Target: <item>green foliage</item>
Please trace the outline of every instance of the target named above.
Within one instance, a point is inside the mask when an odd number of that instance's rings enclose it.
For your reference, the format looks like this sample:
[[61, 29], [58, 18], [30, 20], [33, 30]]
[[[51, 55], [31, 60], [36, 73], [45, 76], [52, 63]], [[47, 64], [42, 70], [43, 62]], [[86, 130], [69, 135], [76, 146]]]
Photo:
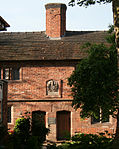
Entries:
[[74, 144], [77, 143], [82, 146], [85, 146], [87, 148], [93, 148], [91, 149], [95, 148], [93, 149], [97, 148], [98, 149], [107, 148], [111, 145], [113, 140], [111, 139], [113, 138], [107, 138], [104, 136], [102, 136], [94, 134], [78, 134], [72, 137], [72, 141], [74, 141]]
[[16, 125], [15, 123], [14, 131], [11, 131], [13, 132], [9, 134], [8, 142], [7, 147], [9, 149], [21, 149], [26, 147], [26, 144], [30, 136], [30, 119], [28, 118], [23, 118], [25, 117], [21, 118], [20, 118], [16, 120]]
[[83, 148], [88, 149], [109, 149], [112, 144], [113, 140], [112, 138], [107, 138], [104, 136], [93, 134], [81, 134], [79, 133], [72, 137], [72, 141], [64, 143], [60, 144], [62, 145], [56, 146], [56, 144], [50, 145], [50, 143], [47, 147], [47, 149], [85, 149]]
[[28, 118], [20, 118], [16, 120], [16, 122], [14, 130], [14, 134], [16, 135], [24, 142], [27, 140], [30, 135], [30, 119]]
[[[17, 119], [16, 122], [14, 129], [15, 130], [11, 133], [10, 133], [8, 142], [7, 147], [9, 149], [23, 149], [21, 148], [28, 149], [37, 149], [41, 148], [44, 141], [45, 141], [46, 133], [47, 135], [49, 131], [50, 130], [46, 128], [44, 122], [36, 118], [32, 121], [32, 122], [31, 124], [31, 120], [29, 115], [24, 115], [26, 116], [22, 116], [22, 118]], [[25, 113], [28, 114], [30, 113]], [[32, 129], [32, 133], [31, 131]]]
[[82, 144], [98, 144], [99, 145], [104, 143], [108, 143], [112, 142], [112, 138], [108, 138], [103, 135], [90, 134], [86, 134], [81, 133], [77, 134], [76, 135], [72, 137], [72, 141], [74, 141], [78, 142]]
[[118, 96], [117, 98], [118, 91], [117, 93], [118, 86], [117, 79], [118, 75], [117, 64], [117, 52], [114, 40], [113, 39], [114, 35], [113, 34], [107, 38], [110, 41], [111, 45], [107, 47], [103, 44], [88, 44], [87, 43], [85, 47], [82, 48], [87, 48], [89, 53], [88, 57], [84, 59], [77, 65], [76, 69], [72, 74], [68, 80], [68, 84], [70, 85], [72, 92], [73, 100], [72, 105], [75, 109], [80, 108], [81, 108], [81, 116], [82, 118], [92, 116], [96, 117], [94, 118], [98, 118], [99, 114], [99, 109], [102, 109], [104, 119], [107, 115], [111, 115], [115, 111], [118, 104]]
[[[115, 40], [114, 26], [115, 25], [109, 25], [109, 30], [108, 31], [109, 35], [106, 37], [108, 38], [106, 38], [108, 43], [112, 44], [113, 47], [114, 45], [114, 49], [116, 47]], [[112, 46], [111, 48], [113, 48]]]
[[95, 5], [97, 3], [101, 4], [110, 3], [113, 1], [111, 0], [70, 0], [69, 5], [70, 6], [74, 6], [76, 2], [77, 4], [77, 5], [81, 6], [85, 6], [86, 7], [91, 5]]
[[72, 148], [74, 145], [81, 147], [89, 148], [93, 149], [98, 148], [96, 149], [108, 148], [112, 143], [112, 139], [104, 137], [105, 136], [101, 136], [94, 134], [78, 134], [72, 137], [72, 139], [73, 142], [71, 144]]

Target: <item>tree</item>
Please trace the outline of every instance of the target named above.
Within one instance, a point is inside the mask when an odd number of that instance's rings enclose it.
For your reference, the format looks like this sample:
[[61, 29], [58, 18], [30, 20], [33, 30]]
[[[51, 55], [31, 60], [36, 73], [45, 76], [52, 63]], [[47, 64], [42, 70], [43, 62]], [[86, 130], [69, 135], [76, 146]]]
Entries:
[[[79, 6], [83, 6], [87, 7], [87, 6], [96, 4], [97, 3], [101, 4], [104, 3], [102, 4], [109, 3], [110, 3], [114, 0], [77, 0], [77, 3]], [[71, 0], [69, 3], [69, 5], [74, 6], [76, 1], [76, 0]]]
[[112, 50], [114, 49], [108, 48], [102, 44], [98, 45], [94, 44], [88, 47], [89, 49], [89, 56], [85, 59], [84, 59], [78, 64], [76, 69], [73, 73], [69, 79], [69, 84], [72, 88], [71, 87], [72, 91], [73, 100], [72, 104], [75, 109], [80, 108], [81, 108], [81, 116], [82, 118], [92, 116], [98, 117], [99, 116], [98, 112], [100, 108], [104, 111], [105, 115], [107, 115], [112, 114], [115, 110], [115, 105], [116, 107], [118, 101], [117, 96], [117, 87], [118, 89], [117, 80], [117, 66], [115, 58], [116, 54], [116, 52]]
[[118, 114], [119, 109], [118, 88], [119, 87], [118, 80], [118, 76], [117, 55], [117, 51], [115, 41], [115, 35], [113, 34], [107, 38], [108, 41], [111, 45], [107, 47], [103, 44], [98, 44], [100, 45], [94, 44], [87, 44], [82, 48], [87, 48], [89, 54], [87, 58], [83, 59], [77, 66], [76, 69], [69, 78], [68, 80], [68, 84], [70, 85], [72, 92], [73, 100], [72, 105], [75, 109], [80, 108], [81, 108], [81, 117], [83, 118], [92, 116], [96, 118], [99, 118], [99, 110], [103, 116], [104, 120], [108, 115], [112, 115], [117, 117], [117, 137], [116, 135], [117, 139], [119, 135], [118, 131], [119, 129], [118, 123], [119, 125], [119, 112]]
[[[74, 6], [77, 1], [77, 5], [82, 6], [88, 7], [89, 5], [93, 5], [97, 3], [101, 4], [110, 3], [112, 2], [113, 14], [114, 23], [115, 37], [116, 46], [117, 52], [118, 65], [119, 67], [119, 0], [70, 0], [69, 5]], [[117, 133], [116, 137], [119, 138], [119, 108], [117, 111], [118, 115], [117, 113], [117, 124], [116, 135]]]

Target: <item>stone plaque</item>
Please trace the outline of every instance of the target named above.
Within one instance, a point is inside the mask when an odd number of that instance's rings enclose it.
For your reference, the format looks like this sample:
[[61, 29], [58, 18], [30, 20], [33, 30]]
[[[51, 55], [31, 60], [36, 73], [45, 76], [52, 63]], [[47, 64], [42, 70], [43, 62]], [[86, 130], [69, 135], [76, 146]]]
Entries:
[[56, 118], [49, 117], [48, 120], [48, 124], [56, 124]]
[[59, 85], [57, 81], [53, 80], [50, 80], [46, 82], [46, 94], [50, 96], [54, 96], [54, 97], [59, 95]]

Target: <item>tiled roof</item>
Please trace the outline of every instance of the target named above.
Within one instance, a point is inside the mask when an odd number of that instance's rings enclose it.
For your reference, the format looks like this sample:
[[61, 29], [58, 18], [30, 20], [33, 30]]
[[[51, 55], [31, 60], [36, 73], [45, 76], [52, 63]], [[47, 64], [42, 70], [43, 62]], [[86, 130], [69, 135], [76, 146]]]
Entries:
[[10, 26], [0, 15], [0, 31], [5, 31], [6, 29], [6, 27], [10, 27]]
[[81, 59], [87, 56], [87, 52], [81, 49], [82, 44], [87, 43], [85, 42], [98, 43], [106, 43], [106, 41], [105, 37], [107, 36], [107, 32], [105, 31], [67, 31], [66, 36], [62, 38], [59, 40], [50, 40], [50, 39], [46, 37], [45, 32], [11, 32], [13, 33], [5, 32], [1, 32], [0, 35], [0, 61], [15, 60], [69, 60], [74, 59], [72, 60]]
[[0, 15], [0, 21], [5, 24], [5, 27], [10, 27], [10, 26]]

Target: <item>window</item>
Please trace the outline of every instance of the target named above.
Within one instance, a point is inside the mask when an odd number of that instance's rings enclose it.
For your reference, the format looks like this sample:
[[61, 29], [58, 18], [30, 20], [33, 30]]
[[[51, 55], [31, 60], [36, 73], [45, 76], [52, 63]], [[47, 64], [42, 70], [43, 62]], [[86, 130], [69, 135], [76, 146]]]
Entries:
[[7, 122], [10, 123], [11, 123], [11, 118], [12, 106], [8, 106], [7, 117]]
[[19, 80], [20, 79], [19, 70], [21, 69], [17, 68], [6, 68], [4, 69], [3, 70], [3, 79], [10, 80]]
[[109, 116], [108, 114], [105, 118], [104, 115], [104, 114], [102, 110], [100, 108], [99, 113], [97, 120], [93, 115], [91, 118], [91, 122], [92, 124], [101, 123], [109, 122]]

